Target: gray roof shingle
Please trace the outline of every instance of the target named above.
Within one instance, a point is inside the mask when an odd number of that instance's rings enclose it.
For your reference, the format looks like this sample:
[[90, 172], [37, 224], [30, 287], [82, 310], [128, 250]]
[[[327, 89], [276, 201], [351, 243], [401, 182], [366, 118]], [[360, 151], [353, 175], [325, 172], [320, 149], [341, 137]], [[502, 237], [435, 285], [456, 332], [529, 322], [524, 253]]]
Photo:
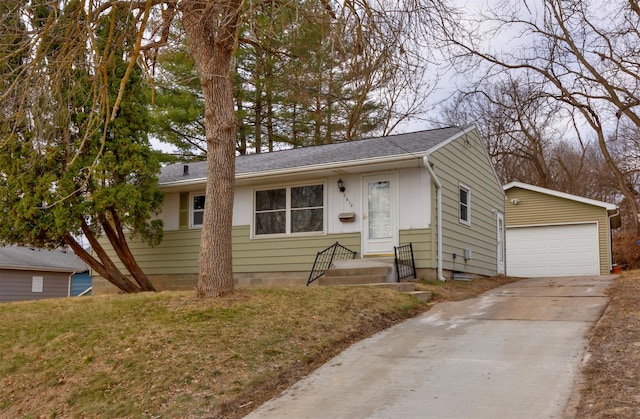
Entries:
[[87, 266], [73, 251], [64, 251], [59, 249], [49, 250], [17, 246], [0, 246], [0, 269], [5, 268], [31, 268], [35, 270], [51, 270], [69, 272], [83, 272], [89, 269]]
[[[377, 158], [425, 152], [470, 127], [468, 126], [437, 129], [345, 142], [291, 149], [273, 152], [238, 156], [236, 160], [236, 175], [241, 174], [268, 172], [276, 170], [324, 164], [335, 164], [363, 159]], [[188, 163], [190, 173], [184, 174], [184, 163], [170, 165], [163, 168], [159, 177], [159, 184], [168, 184], [206, 178], [206, 161], [193, 163]]]

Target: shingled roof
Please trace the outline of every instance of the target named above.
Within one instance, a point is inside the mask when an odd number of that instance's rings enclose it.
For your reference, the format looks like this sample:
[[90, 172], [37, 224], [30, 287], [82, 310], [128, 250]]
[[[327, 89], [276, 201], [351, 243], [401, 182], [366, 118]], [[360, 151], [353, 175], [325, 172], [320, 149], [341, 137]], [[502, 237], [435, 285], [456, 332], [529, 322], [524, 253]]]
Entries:
[[[345, 142], [291, 149], [273, 152], [238, 156], [236, 160], [236, 176], [246, 174], [257, 174], [286, 169], [301, 168], [318, 165], [337, 164], [362, 160], [405, 155], [423, 154], [454, 137], [468, 131], [472, 126], [468, 125], [461, 127], [452, 127], [437, 129]], [[188, 163], [188, 173], [184, 172], [185, 163], [175, 164], [163, 168], [159, 177], [159, 182], [166, 185], [178, 182], [192, 181], [206, 178], [206, 161], [194, 163]]]
[[0, 246], [0, 269], [15, 269], [45, 271], [67, 272], [71, 273], [76, 272], [83, 272], [88, 270], [87, 266], [76, 254], [71, 251], [64, 251], [59, 249], [49, 250], [17, 246]]

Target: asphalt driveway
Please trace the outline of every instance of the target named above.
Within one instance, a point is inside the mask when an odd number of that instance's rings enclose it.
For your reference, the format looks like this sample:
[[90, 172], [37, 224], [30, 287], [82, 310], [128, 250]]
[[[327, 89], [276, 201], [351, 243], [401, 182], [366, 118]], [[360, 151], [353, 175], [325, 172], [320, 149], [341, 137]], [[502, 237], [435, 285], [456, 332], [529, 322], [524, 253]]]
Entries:
[[478, 297], [460, 302], [440, 303], [427, 313], [402, 323], [354, 345], [290, 388], [281, 395], [267, 402], [247, 417], [252, 418], [560, 418], [572, 416], [568, 405], [587, 343], [586, 337], [591, 327], [600, 317], [608, 302], [605, 292], [615, 276], [592, 277], [536, 278], [512, 283], [492, 290]]

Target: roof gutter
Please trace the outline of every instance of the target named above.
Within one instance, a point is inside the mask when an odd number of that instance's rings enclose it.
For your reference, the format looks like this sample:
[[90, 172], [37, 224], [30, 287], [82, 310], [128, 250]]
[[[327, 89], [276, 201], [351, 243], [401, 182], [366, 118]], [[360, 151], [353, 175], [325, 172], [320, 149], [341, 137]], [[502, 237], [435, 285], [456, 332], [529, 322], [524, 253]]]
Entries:
[[620, 216], [620, 210], [616, 207], [615, 212], [609, 210], [607, 216], [608, 214], [608, 232], [607, 236], [608, 240], [609, 256], [609, 271], [611, 272], [614, 263], [613, 260], [612, 237], [612, 231], [613, 227], [612, 225], [614, 218], [616, 221], [617, 227], [614, 228], [619, 228], [621, 224], [619, 216]]
[[44, 272], [49, 272], [64, 273], [75, 272], [75, 269], [67, 268], [63, 268], [40, 266], [35, 266], [13, 265], [0, 265], [0, 269], [13, 270], [25, 271]]
[[428, 159], [428, 155], [423, 155], [423, 162], [424, 166], [428, 171], [432, 181], [436, 187], [436, 191], [437, 231], [437, 275], [439, 280], [444, 282], [446, 279], [443, 275], [443, 258], [442, 235], [443, 237], [442, 228], [442, 186], [438, 178], [430, 165]]

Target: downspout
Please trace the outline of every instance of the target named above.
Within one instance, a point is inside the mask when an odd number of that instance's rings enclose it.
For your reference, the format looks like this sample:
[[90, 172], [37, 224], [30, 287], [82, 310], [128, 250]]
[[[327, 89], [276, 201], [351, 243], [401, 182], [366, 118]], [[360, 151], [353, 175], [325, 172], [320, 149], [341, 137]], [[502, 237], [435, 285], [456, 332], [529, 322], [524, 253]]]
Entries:
[[437, 276], [440, 281], [446, 281], [443, 275], [443, 267], [442, 228], [442, 186], [438, 178], [430, 165], [427, 154], [423, 158], [423, 162], [424, 166], [428, 171], [433, 182], [436, 187], [436, 202], [437, 224]]
[[612, 239], [612, 233], [611, 222], [612, 218], [616, 217], [620, 215], [620, 211], [619, 208], [616, 208], [616, 212], [612, 215], [608, 215], [608, 237], [609, 241], [608, 245], [609, 251], [609, 272], [611, 272], [613, 268], [613, 263], [614, 263], [613, 259], [612, 246], [613, 248]]

